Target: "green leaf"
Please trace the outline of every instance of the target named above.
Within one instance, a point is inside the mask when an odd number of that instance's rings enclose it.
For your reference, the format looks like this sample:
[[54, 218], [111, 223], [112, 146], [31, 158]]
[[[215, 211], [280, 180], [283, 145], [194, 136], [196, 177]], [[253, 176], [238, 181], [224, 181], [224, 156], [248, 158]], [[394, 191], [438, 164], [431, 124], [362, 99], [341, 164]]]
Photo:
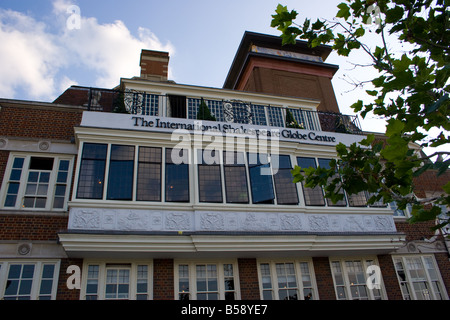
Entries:
[[403, 8], [399, 6], [395, 6], [395, 7], [386, 11], [386, 22], [389, 23], [395, 23], [399, 21], [403, 16], [404, 12]]
[[439, 100], [432, 104], [426, 107], [424, 111], [425, 111], [426, 114], [432, 113], [433, 112], [440, 108], [443, 103], [450, 100], [448, 94], [446, 94], [439, 99]]
[[365, 32], [365, 30], [361, 25], [359, 28], [355, 30], [355, 33], [354, 33], [356, 37], [360, 37], [364, 36]]
[[386, 127], [386, 135], [389, 137], [393, 136], [395, 134], [400, 134], [405, 126], [405, 125], [401, 120], [395, 119], [390, 119], [388, 120], [388, 124]]
[[343, 3], [340, 3], [337, 7], [340, 9], [336, 15], [336, 17], [340, 18], [344, 18], [346, 21], [350, 16], [350, 9], [347, 4]]

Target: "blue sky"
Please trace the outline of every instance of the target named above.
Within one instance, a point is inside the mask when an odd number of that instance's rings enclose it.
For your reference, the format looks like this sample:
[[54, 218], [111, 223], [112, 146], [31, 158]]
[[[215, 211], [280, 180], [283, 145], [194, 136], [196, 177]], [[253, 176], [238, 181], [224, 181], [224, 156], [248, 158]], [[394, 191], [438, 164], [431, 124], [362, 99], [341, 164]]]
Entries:
[[[141, 48], [170, 51], [169, 78], [179, 83], [221, 88], [244, 32], [249, 31], [278, 35], [278, 31], [270, 27], [271, 16], [280, 0], [169, 0], [161, 1], [149, 0], [111, 1], [99, 0], [1, 0], [0, 7], [0, 59], [3, 65], [0, 69], [0, 97], [29, 100], [51, 101], [72, 84], [112, 88], [119, 83], [120, 77], [130, 77], [139, 75], [139, 57]], [[346, 92], [352, 88], [343, 78], [351, 76], [360, 80], [361, 73], [357, 74], [348, 63], [355, 58], [343, 58], [331, 53], [327, 62], [340, 65], [340, 69], [333, 80], [334, 89], [342, 112], [348, 114], [353, 113], [349, 106], [361, 96], [361, 91]], [[340, 0], [307, 1], [303, 0], [284, 0], [282, 4], [298, 11], [300, 23], [306, 18], [314, 20], [318, 17], [330, 19], [335, 15]], [[71, 5], [77, 5], [81, 11], [81, 29], [69, 30], [65, 24], [70, 15], [66, 10]], [[371, 131], [384, 131], [384, 122], [372, 118], [363, 122], [363, 129]]]

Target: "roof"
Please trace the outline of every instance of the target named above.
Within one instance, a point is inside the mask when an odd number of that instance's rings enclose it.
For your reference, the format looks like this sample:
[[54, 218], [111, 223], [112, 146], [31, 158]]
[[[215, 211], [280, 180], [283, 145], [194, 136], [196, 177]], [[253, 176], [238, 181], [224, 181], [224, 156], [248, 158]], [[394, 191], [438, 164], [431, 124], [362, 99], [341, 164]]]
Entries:
[[[306, 41], [298, 40], [293, 44], [282, 45], [282, 41], [281, 37], [277, 36], [258, 33], [246, 31], [244, 34], [229, 71], [223, 86], [222, 88], [233, 89], [246, 63], [249, 56], [255, 55], [256, 56], [269, 56], [263, 53], [251, 52], [252, 45], [254, 45], [265, 48], [275, 49], [302, 54], [310, 55], [320, 57], [322, 61], [326, 60], [332, 50], [331, 46], [322, 45], [312, 48], [308, 44]], [[320, 64], [320, 65], [336, 69], [339, 67], [321, 62], [320, 63], [304, 60], [303, 63], [314, 64]], [[278, 59], [292, 60], [299, 61], [299, 59], [280, 57], [276, 57]]]

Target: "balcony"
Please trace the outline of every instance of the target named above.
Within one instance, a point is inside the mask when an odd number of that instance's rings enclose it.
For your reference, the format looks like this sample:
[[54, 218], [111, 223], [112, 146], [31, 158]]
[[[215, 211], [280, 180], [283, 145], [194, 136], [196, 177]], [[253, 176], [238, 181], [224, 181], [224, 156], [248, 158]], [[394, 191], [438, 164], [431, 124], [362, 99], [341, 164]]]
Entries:
[[352, 134], [362, 134], [360, 123], [357, 115], [347, 115], [302, 109], [301, 107], [289, 107], [264, 103], [257, 103], [250, 101], [238, 99], [228, 99], [197, 96], [189, 96], [173, 94], [167, 94], [163, 95], [128, 89], [124, 91], [81, 87], [73, 86], [57, 99], [55, 103], [82, 105], [89, 111], [129, 113], [135, 115], [168, 117], [194, 120], [198, 119], [207, 120], [204, 113], [210, 113], [216, 121], [240, 124], [249, 124], [273, 127], [281, 127]]

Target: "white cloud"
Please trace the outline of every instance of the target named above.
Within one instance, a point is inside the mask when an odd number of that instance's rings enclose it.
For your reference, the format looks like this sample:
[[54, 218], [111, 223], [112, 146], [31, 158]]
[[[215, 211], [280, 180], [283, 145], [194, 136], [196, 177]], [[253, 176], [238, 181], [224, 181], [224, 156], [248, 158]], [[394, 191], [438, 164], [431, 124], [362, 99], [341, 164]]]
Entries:
[[99, 24], [96, 18], [84, 17], [82, 11], [80, 28], [71, 30], [66, 27], [66, 22], [70, 15], [66, 9], [72, 4], [65, 0], [56, 0], [53, 4], [53, 12], [55, 20], [59, 27], [59, 33], [49, 33], [49, 26], [26, 15], [15, 11], [0, 9], [0, 61], [3, 61], [0, 70], [0, 97], [17, 98], [24, 98], [18, 94], [24, 91], [27, 99], [41, 99], [50, 100], [56, 97], [64, 90], [64, 86], [78, 83], [75, 74], [70, 73], [75, 69], [82, 70], [89, 74], [91, 83], [97, 86], [111, 88], [118, 84], [121, 77], [139, 76], [139, 60], [141, 49], [147, 49], [174, 52], [174, 48], [170, 43], [164, 44], [149, 30], [145, 28], [139, 28], [135, 37], [123, 22], [119, 20], [108, 24]]
[[9, 10], [0, 10], [0, 47], [0, 61], [2, 61], [2, 66], [0, 69], [0, 96], [14, 97], [17, 88], [21, 87], [29, 93], [31, 97], [43, 97], [51, 95], [54, 90], [54, 79], [57, 69], [62, 66], [58, 58], [61, 53], [61, 49], [55, 43], [53, 36], [45, 32], [45, 25], [21, 13]]

